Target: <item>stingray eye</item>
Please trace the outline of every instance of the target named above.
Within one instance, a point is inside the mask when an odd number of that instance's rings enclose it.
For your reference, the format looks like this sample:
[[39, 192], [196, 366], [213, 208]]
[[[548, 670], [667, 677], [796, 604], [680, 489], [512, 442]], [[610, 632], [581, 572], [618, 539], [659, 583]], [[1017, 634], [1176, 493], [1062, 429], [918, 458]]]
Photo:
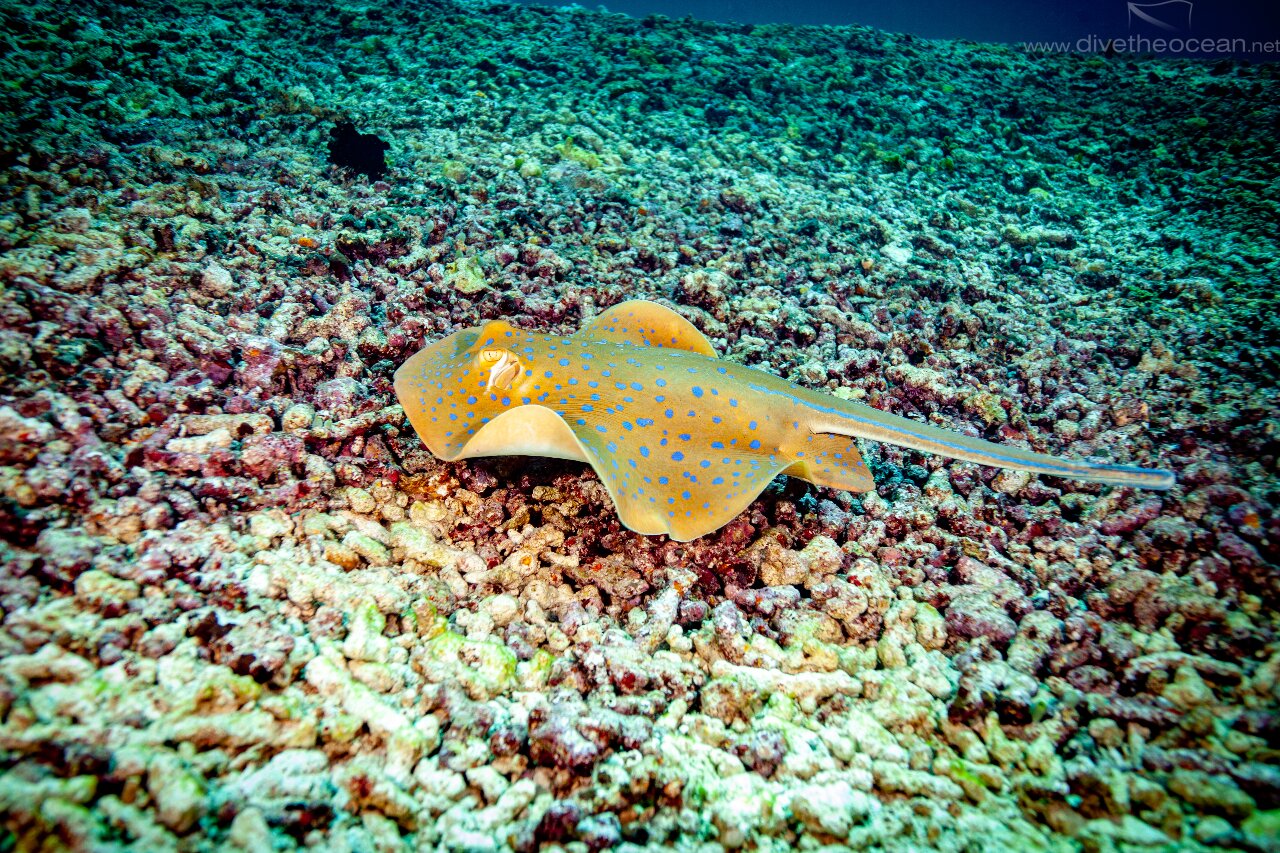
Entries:
[[501, 349], [485, 349], [479, 355], [481, 369], [488, 368], [487, 390], [505, 390], [509, 389], [522, 368], [520, 362], [510, 351]]

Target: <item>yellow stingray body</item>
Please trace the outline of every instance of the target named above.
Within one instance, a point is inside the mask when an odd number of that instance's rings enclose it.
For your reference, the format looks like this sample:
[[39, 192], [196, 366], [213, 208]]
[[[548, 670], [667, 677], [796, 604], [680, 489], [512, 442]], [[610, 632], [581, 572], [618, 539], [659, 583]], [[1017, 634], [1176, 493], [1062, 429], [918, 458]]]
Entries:
[[524, 332], [501, 320], [460, 331], [423, 349], [406, 361], [395, 374], [395, 391], [412, 426], [433, 454], [444, 460], [506, 455], [534, 455], [582, 461], [596, 469], [626, 527], [643, 534], [666, 534], [682, 542], [713, 532], [743, 511], [779, 472], [821, 485], [862, 493], [875, 487], [855, 441], [861, 437], [987, 465], [1119, 485], [1167, 490], [1175, 481], [1171, 472], [1063, 459], [968, 437], [798, 386], [763, 371], [719, 360], [707, 339], [676, 312], [655, 303], [634, 300], [611, 308], [569, 337]]

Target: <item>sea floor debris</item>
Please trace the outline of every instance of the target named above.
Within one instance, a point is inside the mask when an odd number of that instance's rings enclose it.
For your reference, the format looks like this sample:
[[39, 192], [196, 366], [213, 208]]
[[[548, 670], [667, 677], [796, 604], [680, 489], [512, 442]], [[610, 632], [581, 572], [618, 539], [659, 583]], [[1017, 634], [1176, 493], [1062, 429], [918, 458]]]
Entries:
[[[54, 4], [1, 2], [0, 216], [0, 849], [288, 850], [838, 850], [1265, 851], [1280, 847], [1280, 678], [1276, 245], [1276, 67], [1019, 53], [1011, 48], [915, 39], [858, 28], [748, 27], [587, 11], [411, 1], [387, 5]], [[498, 316], [561, 333], [627, 298], [663, 299], [701, 329], [727, 358], [842, 396], [969, 434], [1077, 457], [1128, 458], [1176, 470], [1179, 484], [1164, 495], [987, 470], [886, 446], [864, 448], [879, 487], [860, 496], [779, 480], [719, 532], [684, 544], [624, 530], [596, 476], [582, 464], [517, 458], [440, 463], [419, 443], [394, 404], [391, 374], [421, 343]], [[334, 167], [327, 146], [336, 125], [389, 143], [385, 174]]]

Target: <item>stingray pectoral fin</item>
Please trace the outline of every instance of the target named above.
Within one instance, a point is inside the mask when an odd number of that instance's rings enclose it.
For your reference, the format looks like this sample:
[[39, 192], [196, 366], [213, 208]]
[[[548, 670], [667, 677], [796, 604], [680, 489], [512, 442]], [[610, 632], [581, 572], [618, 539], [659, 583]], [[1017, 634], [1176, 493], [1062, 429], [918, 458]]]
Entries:
[[592, 457], [590, 461], [606, 488], [624, 525], [635, 532], [648, 535], [664, 533], [678, 541], [688, 541], [713, 532], [743, 512], [786, 464], [784, 460], [760, 453], [743, 453], [733, 450], [717, 450], [711, 455], [701, 455], [688, 444], [688, 453], [659, 445], [648, 446], [635, 432], [621, 431], [607, 435], [589, 432], [584, 427], [578, 436]]
[[671, 309], [656, 303], [640, 300], [623, 302], [606, 310], [576, 332], [575, 337], [629, 344], [636, 346], [662, 347], [686, 350], [714, 358], [719, 357], [714, 348], [704, 335], [686, 319]]
[[484, 425], [463, 446], [462, 451], [451, 459], [461, 459], [488, 456], [526, 455], [547, 457], [586, 462], [592, 461], [575, 434], [560, 416], [550, 409], [537, 405], [524, 405], [505, 411]]
[[716, 531], [743, 513], [768, 485], [773, 476], [764, 476], [760, 481], [747, 490], [729, 498], [720, 506], [707, 509], [700, 514], [688, 517], [669, 518], [667, 532], [672, 539], [683, 542], [692, 540]]
[[876, 488], [873, 476], [865, 463], [855, 440], [849, 437], [828, 433], [810, 433], [807, 437], [798, 439], [782, 448], [783, 453], [789, 458], [794, 460], [782, 473], [819, 485], [854, 492], [865, 492]]

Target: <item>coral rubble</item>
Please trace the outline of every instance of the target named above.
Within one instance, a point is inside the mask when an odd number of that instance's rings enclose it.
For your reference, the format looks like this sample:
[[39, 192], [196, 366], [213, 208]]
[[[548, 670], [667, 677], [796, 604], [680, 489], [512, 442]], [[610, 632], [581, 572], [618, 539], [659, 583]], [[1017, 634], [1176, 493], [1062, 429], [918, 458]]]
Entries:
[[[1280, 846], [1280, 668], [1276, 259], [1276, 68], [1082, 56], [1030, 56], [1006, 47], [920, 40], [858, 28], [748, 27], [564, 9], [410, 0], [389, 5], [32, 3], [0, 4], [0, 505], [0, 848], [342, 850], [1267, 850]], [[626, 531], [593, 473], [578, 463], [516, 458], [443, 463], [423, 449], [394, 403], [391, 374], [422, 343], [493, 317], [557, 333], [634, 296], [666, 300], [731, 358], [887, 410], [1036, 450], [1175, 469], [1180, 483], [1162, 496], [986, 469], [886, 446], [865, 448], [879, 488], [860, 496], [780, 480], [723, 530], [685, 544]], [[329, 161], [333, 128], [361, 129], [387, 161]]]

